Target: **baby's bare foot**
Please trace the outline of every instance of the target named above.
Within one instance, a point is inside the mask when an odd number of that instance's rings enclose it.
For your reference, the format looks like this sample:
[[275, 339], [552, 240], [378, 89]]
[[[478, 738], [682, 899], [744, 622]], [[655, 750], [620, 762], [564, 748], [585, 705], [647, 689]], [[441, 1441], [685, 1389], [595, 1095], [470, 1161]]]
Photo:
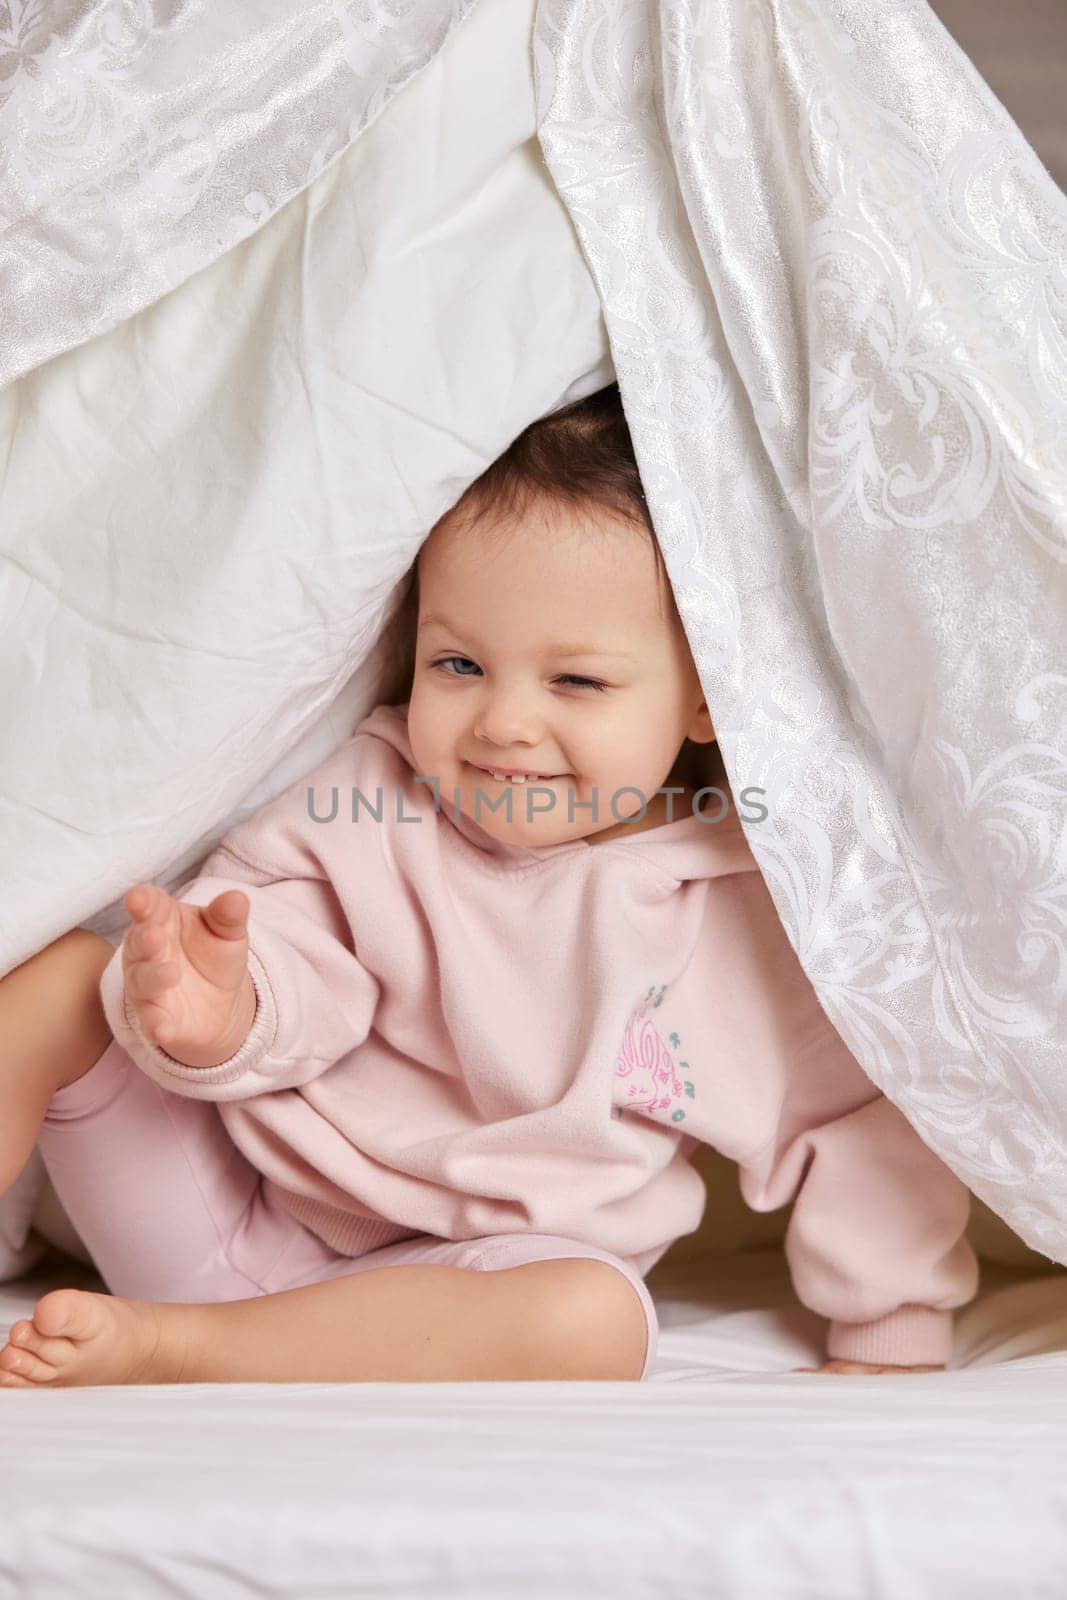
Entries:
[[36, 1305], [31, 1320], [20, 1320], [11, 1327], [8, 1344], [0, 1352], [0, 1386], [7, 1388], [171, 1383], [180, 1381], [184, 1360], [176, 1333], [167, 1316], [168, 1307], [73, 1289], [63, 1289], [47, 1293]]

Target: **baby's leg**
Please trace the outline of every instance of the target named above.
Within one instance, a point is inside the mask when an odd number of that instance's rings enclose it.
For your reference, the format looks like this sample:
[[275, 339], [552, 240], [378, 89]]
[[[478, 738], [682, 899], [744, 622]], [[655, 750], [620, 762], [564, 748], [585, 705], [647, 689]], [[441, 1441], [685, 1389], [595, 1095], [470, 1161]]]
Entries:
[[22, 1171], [34, 1148], [48, 1104], [55, 1091], [86, 1074], [112, 1040], [99, 995], [99, 980], [115, 949], [101, 936], [79, 927], [60, 937], [0, 980], [0, 1194], [7, 1192]]
[[[214, 1104], [168, 1094], [139, 1071], [113, 1040], [89, 1073], [64, 1066], [68, 1086], [54, 1093], [38, 1140], [54, 1186], [113, 1295], [61, 1289], [43, 1297], [30, 1319], [17, 1322], [0, 1357], [0, 1386], [11, 1387], [120, 1383], [259, 1381], [441, 1381], [575, 1378], [638, 1379], [649, 1329], [637, 1294], [616, 1268], [591, 1258], [536, 1260], [497, 1271], [433, 1264], [350, 1267], [272, 1202], [255, 1172], [229, 1137]], [[266, 1287], [294, 1281], [304, 1286], [268, 1293]]]
[[143, 1302], [71, 1290], [52, 1291], [38, 1303], [32, 1319], [14, 1324], [9, 1346], [0, 1355], [0, 1387], [229, 1382], [420, 1382], [596, 1380], [635, 1381], [641, 1377], [648, 1335], [645, 1313], [620, 1271], [598, 1259], [566, 1258], [531, 1262], [505, 1270], [485, 1271], [429, 1264], [384, 1267], [255, 1298], [201, 1306]]
[[141, 1301], [214, 1302], [240, 1298], [312, 1278], [336, 1256], [265, 1194], [260, 1176], [231, 1138], [215, 1102], [170, 1093], [144, 1074], [114, 1039], [89, 1073], [52, 1095], [37, 1143], [56, 1195], [111, 1294]]

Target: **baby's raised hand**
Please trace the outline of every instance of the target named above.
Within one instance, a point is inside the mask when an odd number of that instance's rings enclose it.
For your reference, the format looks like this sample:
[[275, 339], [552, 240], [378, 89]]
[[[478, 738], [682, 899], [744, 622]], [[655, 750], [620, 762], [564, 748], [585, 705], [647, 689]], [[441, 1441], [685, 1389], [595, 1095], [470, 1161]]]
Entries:
[[124, 939], [122, 962], [128, 1003], [146, 1040], [190, 1067], [211, 1067], [226, 1061], [243, 1043], [255, 1017], [256, 997], [248, 967], [248, 897], [239, 890], [225, 890], [204, 908], [178, 901], [157, 885], [141, 884], [129, 890], [122, 900], [134, 923]]

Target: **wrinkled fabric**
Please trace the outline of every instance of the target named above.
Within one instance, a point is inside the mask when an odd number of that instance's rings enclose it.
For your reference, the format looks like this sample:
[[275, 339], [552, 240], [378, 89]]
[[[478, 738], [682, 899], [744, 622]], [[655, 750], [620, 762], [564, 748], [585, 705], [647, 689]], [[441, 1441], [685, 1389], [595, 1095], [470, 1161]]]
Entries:
[[[127, 924], [121, 897], [135, 881], [174, 882], [197, 864], [231, 823], [332, 751], [375, 702], [393, 596], [431, 525], [533, 416], [612, 380], [598, 298], [537, 143], [529, 48], [535, 0], [482, 0], [439, 48], [441, 7], [404, 4], [378, 16], [379, 49], [352, 66], [339, 55], [348, 8], [338, 8], [336, 49], [320, 62], [348, 83], [339, 103], [382, 107], [370, 126], [344, 123], [349, 148], [314, 176], [326, 107], [316, 93], [306, 126], [292, 21], [274, 40], [281, 57], [256, 85], [247, 75], [274, 35], [233, 1], [185, 10], [151, 36], [116, 88], [105, 55], [89, 48], [116, 8], [84, 4], [75, 34], [41, 42], [50, 12], [19, 12], [20, 64], [1, 81], [9, 137], [0, 169], [0, 214], [21, 219], [0, 235], [0, 317], [26, 299], [36, 309], [5, 323], [0, 345], [35, 360], [37, 317], [61, 350], [0, 392], [0, 975], [79, 923], [111, 936]], [[107, 192], [129, 250], [112, 241], [91, 270], [51, 242], [44, 192], [26, 182], [24, 144], [35, 141], [48, 185], [83, 184], [88, 154], [65, 123], [54, 133], [72, 142], [49, 156], [31, 117], [61, 67], [90, 104], [122, 92], [174, 136], [156, 78], [177, 74], [243, 178], [278, 164], [273, 216], [228, 251], [215, 247], [224, 168], [167, 238], [195, 240], [195, 273], [159, 298], [150, 271], [154, 218], [116, 178]], [[122, 322], [86, 297], [111, 295], [126, 281]], [[247, 152], [245, 102], [258, 96], [256, 157]], [[284, 150], [306, 186], [285, 206]], [[254, 35], [236, 70], [231, 36]], [[114, 138], [136, 131], [111, 108]], [[179, 76], [195, 45], [198, 72]], [[89, 250], [89, 223], [71, 244]]]
[[614, 360], [652, 514], [735, 792], [763, 785], [771, 819], [748, 836], [791, 941], [834, 1024], [871, 1077], [946, 1163], [1039, 1252], [1067, 1262], [1065, 1015], [1067, 1008], [1067, 546], [1067, 296], [1064, 291], [1067, 201], [952, 38], [921, 0], [671, 0], [541, 0], [534, 37], [541, 142], [601, 292]]

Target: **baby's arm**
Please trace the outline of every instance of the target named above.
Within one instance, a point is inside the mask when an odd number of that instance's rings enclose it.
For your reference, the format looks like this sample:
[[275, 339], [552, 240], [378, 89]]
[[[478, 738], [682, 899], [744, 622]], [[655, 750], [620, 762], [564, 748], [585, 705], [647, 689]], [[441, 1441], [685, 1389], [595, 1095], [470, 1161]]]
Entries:
[[966, 1235], [971, 1195], [965, 1184], [933, 1153], [899, 1110], [876, 1090], [857, 1105], [858, 1066], [834, 1037], [826, 1037], [801, 1054], [792, 1065], [775, 1135], [766, 1148], [740, 1165], [740, 1189], [747, 1203], [762, 1212], [794, 1200], [785, 1238], [785, 1251], [798, 1299], [828, 1321], [825, 1371], [938, 1370], [952, 1352], [953, 1310], [975, 1297], [980, 1267]]
[[211, 875], [201, 874], [171, 897], [154, 885], [138, 885], [125, 899], [134, 923], [103, 975], [100, 995], [113, 1035], [146, 1074], [163, 1087], [192, 1098], [235, 1100], [302, 1085], [321, 1075], [367, 1037], [376, 1009], [380, 985], [353, 952], [350, 931], [332, 885], [320, 877], [278, 878], [226, 854], [221, 846], [211, 858]]

